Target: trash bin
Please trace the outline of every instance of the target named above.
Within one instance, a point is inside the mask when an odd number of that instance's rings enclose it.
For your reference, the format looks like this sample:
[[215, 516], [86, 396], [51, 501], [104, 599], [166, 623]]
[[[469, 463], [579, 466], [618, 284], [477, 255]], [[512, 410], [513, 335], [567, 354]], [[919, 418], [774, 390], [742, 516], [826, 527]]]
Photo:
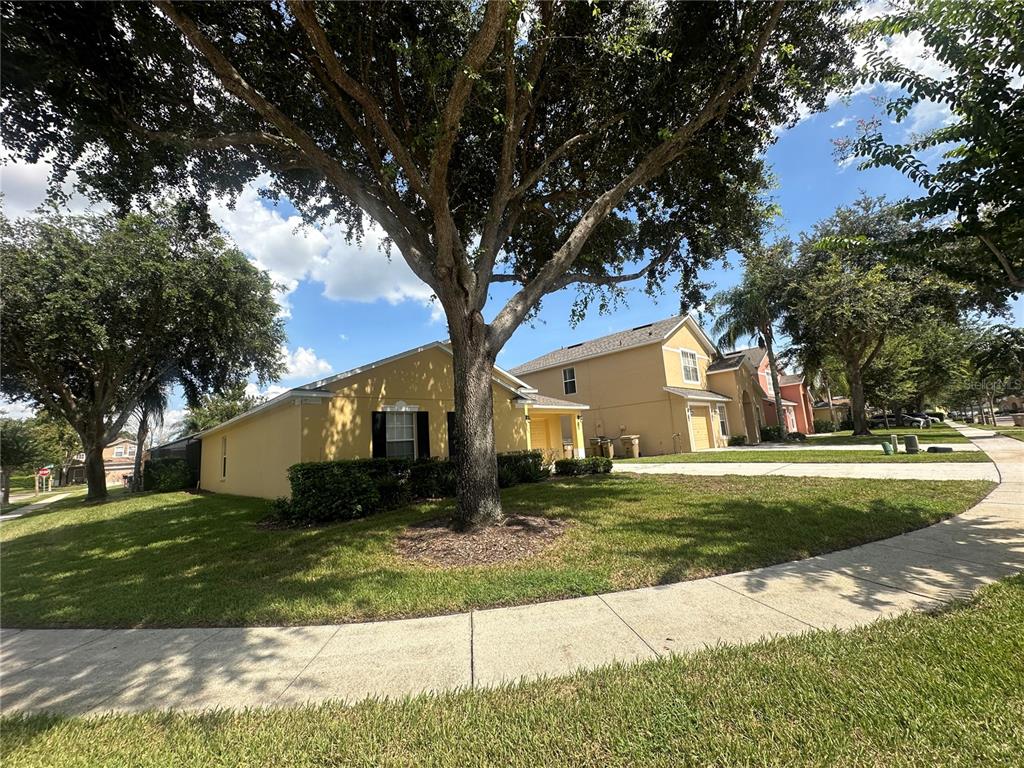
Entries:
[[904, 435], [904, 445], [906, 453], [911, 454], [916, 454], [919, 452], [918, 437], [915, 435]]
[[571, 441], [563, 441], [563, 458], [569, 459], [574, 458], [574, 454], [573, 445]]
[[882, 443], [881, 445], [885, 455], [892, 455], [894, 451], [893, 447], [891, 443]]
[[614, 459], [614, 441], [610, 438], [602, 438], [601, 443], [601, 454], [610, 459]]
[[895, 454], [899, 452], [899, 448], [898, 437], [897, 435], [891, 435], [890, 440], [892, 448], [892, 453]]
[[621, 443], [622, 453], [624, 457], [635, 458], [640, 458], [639, 439], [639, 435], [621, 435], [619, 439]]
[[1024, 427], [1024, 414], [1013, 414], [1013, 420], [1014, 426]]

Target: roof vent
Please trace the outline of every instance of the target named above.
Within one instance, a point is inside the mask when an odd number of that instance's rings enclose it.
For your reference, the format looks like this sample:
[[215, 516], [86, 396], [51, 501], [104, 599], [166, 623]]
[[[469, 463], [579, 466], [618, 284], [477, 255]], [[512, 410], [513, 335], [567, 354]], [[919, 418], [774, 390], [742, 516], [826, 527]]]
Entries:
[[635, 330], [640, 330], [645, 328], [649, 328], [654, 324], [652, 323], [647, 323], [649, 324], [640, 325], [633, 328], [630, 330], [637, 331]]

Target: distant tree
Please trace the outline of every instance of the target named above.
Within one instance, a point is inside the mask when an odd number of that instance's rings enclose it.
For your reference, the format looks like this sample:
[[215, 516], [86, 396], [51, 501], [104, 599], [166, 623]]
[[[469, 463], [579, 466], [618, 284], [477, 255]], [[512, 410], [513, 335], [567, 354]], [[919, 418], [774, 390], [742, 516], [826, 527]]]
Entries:
[[719, 336], [718, 345], [733, 349], [741, 338], [752, 338], [763, 346], [767, 354], [777, 416], [783, 438], [787, 439], [775, 346], [776, 326], [779, 322], [788, 298], [792, 276], [792, 241], [784, 240], [774, 244], [750, 248], [744, 254], [742, 279], [739, 285], [715, 295], [709, 305], [709, 310], [717, 316], [712, 331]]
[[60, 468], [58, 482], [62, 485], [66, 483], [72, 465], [76, 456], [83, 452], [81, 440], [72, 426], [61, 415], [53, 415], [44, 409], [35, 414], [32, 426], [41, 449], [43, 458], [41, 464], [52, 464]]
[[133, 470], [131, 490], [138, 492], [143, 489], [142, 476], [142, 459], [145, 448], [145, 443], [153, 426], [161, 426], [168, 401], [168, 388], [173, 383], [174, 373], [169, 371], [164, 381], [157, 382], [143, 393], [140, 399], [137, 411], [137, 430], [135, 438], [136, 448]]
[[2, 505], [8, 505], [10, 493], [10, 479], [13, 472], [26, 469], [33, 469], [43, 456], [42, 451], [31, 423], [26, 420], [5, 418], [0, 420], [0, 483], [2, 487]]
[[[846, 156], [864, 158], [862, 168], [885, 166], [897, 169], [919, 185], [925, 194], [902, 205], [907, 215], [937, 219], [937, 224], [914, 233], [915, 240], [930, 245], [904, 252], [918, 263], [943, 270], [954, 279], [973, 284], [982, 291], [1003, 299], [1024, 287], [1024, 195], [1020, 194], [1024, 177], [1024, 14], [1024, 5], [1018, 0], [898, 0], [885, 15], [864, 21], [856, 29], [856, 35], [871, 52], [858, 76], [862, 82], [896, 84], [884, 108], [897, 124], [906, 120], [916, 106], [932, 104], [947, 108], [950, 116], [940, 127], [897, 141], [885, 137], [880, 119], [862, 121], [859, 136], [839, 142], [839, 151]], [[930, 58], [947, 71], [938, 77], [913, 70], [885, 52], [885, 40], [919, 33]], [[936, 152], [942, 152], [937, 163], [929, 160]]]
[[205, 392], [223, 388], [253, 373], [267, 381], [280, 370], [280, 349], [284, 337], [271, 280], [214, 231], [203, 236], [168, 209], [157, 215], [132, 215], [119, 219], [109, 215], [66, 216], [50, 213], [11, 223], [0, 217], [0, 250], [4, 271], [4, 290], [0, 298], [0, 354], [3, 360], [0, 382], [7, 397], [29, 401], [67, 420], [82, 440], [90, 500], [107, 497], [102, 449], [121, 433], [148, 390], [171, 374], [192, 403]]
[[893, 206], [886, 205], [883, 198], [864, 197], [849, 206], [841, 206], [832, 216], [815, 225], [813, 231], [802, 240], [794, 278], [792, 298], [787, 308], [783, 327], [796, 347], [804, 347], [803, 355], [812, 358], [830, 355], [842, 360], [850, 393], [854, 434], [867, 435], [865, 373], [875, 363], [887, 340], [906, 332], [927, 317], [944, 315], [954, 320], [967, 300], [963, 289], [922, 268], [906, 264], [893, 256], [912, 229]]
[[190, 435], [210, 429], [255, 407], [263, 401], [262, 397], [246, 394], [246, 382], [240, 382], [222, 392], [206, 395], [196, 405], [187, 407], [181, 430], [181, 436]]
[[978, 384], [984, 394], [994, 422], [995, 414], [995, 398], [999, 396], [1024, 392], [1024, 328], [1012, 327], [1000, 324], [987, 329], [979, 336], [972, 360], [975, 366]]
[[[689, 304], [702, 298], [697, 270], [759, 234], [765, 148], [774, 140], [773, 127], [793, 121], [805, 105], [820, 108], [836, 76], [852, 64], [845, 19], [852, 2], [786, 3], [561, 2], [554, 0], [469, 2], [232, 3], [163, 1], [151, 3], [5, 3], [0, 7], [4, 66], [2, 126], [6, 145], [19, 156], [35, 159], [52, 154], [57, 177], [74, 168], [81, 182], [121, 207], [170, 186], [203, 208], [212, 192], [232, 194], [256, 179], [274, 194], [286, 195], [308, 220], [336, 219], [358, 238], [372, 219], [418, 277], [433, 290], [446, 317], [453, 352], [455, 419], [459, 443], [457, 521], [468, 527], [502, 519], [496, 466], [491, 375], [496, 355], [547, 294], [578, 285], [577, 319], [591, 300], [604, 307], [620, 297], [624, 283], [641, 279], [651, 292], [676, 273]], [[511, 286], [500, 307], [487, 307], [494, 285]]]
[[915, 394], [919, 369], [923, 355], [921, 348], [912, 337], [905, 335], [894, 335], [886, 338], [872, 364], [864, 368], [862, 381], [865, 401], [883, 408], [884, 422], [888, 425], [888, 414], [891, 410], [895, 417], [897, 426], [905, 405]]

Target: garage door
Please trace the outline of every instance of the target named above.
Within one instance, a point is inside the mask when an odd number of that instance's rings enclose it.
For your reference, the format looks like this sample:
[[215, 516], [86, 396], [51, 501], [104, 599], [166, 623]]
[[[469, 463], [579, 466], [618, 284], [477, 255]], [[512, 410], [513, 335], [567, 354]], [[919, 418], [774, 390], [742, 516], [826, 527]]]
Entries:
[[691, 420], [694, 443], [694, 450], [699, 450], [711, 448], [708, 417], [708, 407], [693, 407]]

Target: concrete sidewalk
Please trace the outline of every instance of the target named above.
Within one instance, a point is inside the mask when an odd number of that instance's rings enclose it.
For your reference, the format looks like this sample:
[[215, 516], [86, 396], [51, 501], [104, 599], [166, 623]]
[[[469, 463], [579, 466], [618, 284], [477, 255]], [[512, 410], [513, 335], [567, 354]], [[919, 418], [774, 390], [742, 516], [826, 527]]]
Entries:
[[0, 521], [16, 519], [40, 510], [51, 504], [59, 501], [69, 496], [69, 492], [52, 496], [35, 503], [20, 507], [13, 511], [5, 514], [0, 514]]
[[[771, 451], [855, 451], [859, 452], [868, 451], [873, 451], [881, 455], [882, 450], [879, 444], [816, 444], [814, 437], [808, 437], [806, 441], [793, 443], [762, 443], [755, 445], [732, 446], [723, 448], [706, 449], [706, 452], [728, 452]], [[956, 452], [977, 452], [981, 449], [971, 443], [920, 443], [921, 450], [925, 451], [930, 447], [947, 447]], [[903, 443], [900, 441], [901, 453], [903, 452]]]
[[910, 534], [811, 559], [701, 580], [576, 599], [427, 618], [334, 626], [136, 630], [4, 630], [0, 636], [0, 702], [5, 711], [42, 709], [95, 714], [107, 711], [289, 705], [328, 700], [354, 701], [370, 696], [398, 697], [419, 692], [483, 686], [687, 651], [721, 643], [736, 643], [830, 627], [847, 628], [913, 610], [931, 609], [953, 598], [966, 597], [982, 585], [1024, 570], [1024, 442], [965, 431], [995, 459], [1005, 480], [988, 498], [961, 516]]
[[760, 476], [773, 475], [797, 477], [813, 477], [921, 480], [984, 480], [999, 482], [1000, 475], [995, 464], [982, 462], [972, 463], [925, 462], [919, 463], [800, 463], [770, 462], [712, 462], [620, 463], [613, 464], [613, 471], [619, 473], [648, 474], [666, 474], [708, 476], [740, 475], [745, 476]]

